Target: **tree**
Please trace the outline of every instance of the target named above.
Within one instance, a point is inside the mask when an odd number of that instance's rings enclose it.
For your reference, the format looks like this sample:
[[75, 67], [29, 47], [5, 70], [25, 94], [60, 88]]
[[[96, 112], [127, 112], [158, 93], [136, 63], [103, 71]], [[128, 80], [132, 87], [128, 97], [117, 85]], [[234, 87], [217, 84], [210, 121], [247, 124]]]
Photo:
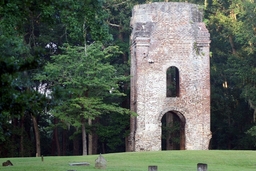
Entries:
[[48, 82], [48, 88], [52, 91], [51, 95], [53, 100], [56, 102], [56, 106], [50, 112], [60, 119], [68, 123], [77, 127], [82, 127], [83, 151], [83, 155], [87, 155], [86, 129], [85, 131], [86, 125], [88, 119], [92, 119], [101, 114], [111, 114], [111, 112], [123, 113], [129, 113], [128, 109], [120, 108], [114, 100], [112, 100], [118, 96], [123, 96], [124, 94], [119, 92], [119, 86], [118, 82], [123, 81], [126, 77], [121, 77], [116, 73], [116, 69], [107, 62], [110, 57], [119, 51], [116, 46], [103, 47], [102, 43], [96, 42], [87, 47], [86, 52], [84, 47], [73, 47], [66, 44], [62, 49], [63, 53], [60, 55], [52, 56], [52, 62], [47, 63], [44, 70], [44, 73], [37, 76], [37, 79]]
[[[18, 118], [18, 122], [23, 122], [22, 118], [26, 115], [32, 116], [34, 123], [37, 140], [36, 144], [40, 144], [39, 132], [37, 121], [43, 113], [45, 106], [39, 106], [47, 103], [39, 101], [45, 99], [41, 98], [41, 94], [37, 92], [42, 84], [32, 79], [34, 72], [41, 72], [42, 67], [52, 54], [61, 53], [57, 47], [67, 42], [74, 45], [83, 45], [87, 41], [103, 40], [105, 41], [109, 39], [108, 28], [104, 21], [106, 14], [102, 7], [103, 0], [96, 1], [86, 0], [72, 1], [74, 0], [52, 1], [26, 1], [2, 1], [0, 9], [0, 22], [1, 44], [2, 42], [1, 50], [5, 51], [7, 55], [2, 54], [1, 59], [1, 82], [6, 83], [1, 85], [1, 109], [1, 114], [5, 113], [2, 118], [5, 122], [14, 117]], [[30, 96], [41, 105], [34, 104], [33, 111], [29, 100], [31, 100]], [[14, 104], [17, 111], [10, 112]], [[40, 154], [39, 147], [37, 149], [39, 156]], [[13, 91], [9, 91], [12, 86]], [[7, 88], [9, 93], [5, 93]], [[23, 135], [20, 135], [21, 141]]]
[[[0, 39], [1, 44], [0, 47], [1, 52], [0, 59], [1, 76], [0, 95], [1, 96], [0, 103], [1, 126], [0, 136], [2, 141], [0, 141], [0, 145], [3, 150], [5, 150], [4, 145], [6, 143], [8, 144], [8, 148], [13, 149], [9, 151], [15, 151], [16, 149], [15, 144], [18, 142], [13, 142], [11, 137], [15, 134], [19, 135], [21, 138], [19, 144], [21, 145], [20, 150], [20, 154], [23, 156], [24, 151], [23, 150], [25, 132], [22, 131], [15, 133], [15, 126], [11, 128], [9, 122], [19, 118], [21, 122], [24, 117], [27, 105], [29, 104], [30, 94], [25, 87], [28, 86], [28, 83], [24, 76], [25, 71], [34, 69], [38, 65], [34, 58], [30, 55], [28, 46], [24, 42], [24, 40], [14, 28], [15, 24], [9, 22], [5, 19], [12, 19], [7, 15], [1, 20], [0, 29], [1, 34]], [[21, 130], [25, 129], [21, 123]], [[3, 155], [7, 155], [11, 154], [9, 153]], [[15, 18], [13, 22], [16, 22]]]
[[252, 126], [252, 110], [250, 110], [249, 105], [245, 101], [249, 102], [247, 97], [243, 95], [246, 86], [254, 87], [244, 81], [247, 74], [252, 80], [252, 71], [250, 65], [254, 65], [254, 61], [249, 60], [251, 55], [247, 50], [252, 48], [249, 42], [251, 42], [251, 37], [254, 37], [252, 33], [253, 27], [248, 27], [250, 24], [249, 20], [249, 15], [253, 15], [253, 10], [248, 10], [246, 6], [254, 6], [255, 4], [248, 1], [241, 1], [237, 0], [235, 1], [209, 1], [208, 7], [206, 10], [206, 22], [210, 32], [212, 41], [211, 46], [212, 55], [211, 58], [211, 96], [212, 130], [213, 134], [212, 145], [213, 148], [231, 149], [245, 149], [250, 148], [249, 141], [245, 142], [247, 135], [245, 134], [246, 130]]

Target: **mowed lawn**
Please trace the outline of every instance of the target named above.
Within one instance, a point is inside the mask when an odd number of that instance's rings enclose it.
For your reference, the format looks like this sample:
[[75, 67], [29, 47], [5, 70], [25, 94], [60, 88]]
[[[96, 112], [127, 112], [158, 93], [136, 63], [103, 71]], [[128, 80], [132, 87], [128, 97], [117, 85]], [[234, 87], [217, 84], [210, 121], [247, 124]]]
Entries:
[[[208, 151], [170, 151], [148, 152], [138, 152], [103, 154], [108, 163], [107, 164], [107, 168], [104, 170], [111, 171], [147, 171], [149, 165], [154, 165], [158, 166], [158, 171], [197, 171], [197, 163], [206, 163], [208, 166], [208, 171], [256, 171], [256, 151], [232, 151], [210, 150]], [[99, 170], [94, 168], [95, 160], [99, 155], [91, 155], [89, 156], [66, 156], [60, 157], [44, 156], [44, 161], [41, 161], [41, 157], [13, 158], [0, 158], [1, 164], [7, 160], [9, 160], [15, 165], [6, 167], [0, 166], [0, 171], [66, 171], [70, 170], [79, 171], [92, 171]], [[70, 166], [68, 165], [73, 162], [86, 162], [90, 163], [90, 166]]]

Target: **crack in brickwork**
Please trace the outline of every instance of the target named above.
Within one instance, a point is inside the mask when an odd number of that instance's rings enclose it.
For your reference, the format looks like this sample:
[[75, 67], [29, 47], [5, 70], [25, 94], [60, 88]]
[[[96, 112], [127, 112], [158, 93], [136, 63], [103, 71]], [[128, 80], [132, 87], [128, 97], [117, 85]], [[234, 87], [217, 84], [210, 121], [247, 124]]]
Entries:
[[[161, 150], [161, 119], [165, 113], [172, 111], [177, 113], [184, 118], [185, 139], [184, 145], [184, 149], [191, 150], [207, 150], [211, 136], [210, 127], [210, 78], [209, 51], [210, 35], [202, 20], [203, 16], [202, 12], [197, 5], [188, 3], [166, 2], [138, 5], [134, 7], [131, 21], [131, 25], [133, 29], [131, 37], [131, 109], [139, 115], [131, 118], [130, 151], [152, 151]], [[178, 67], [179, 73], [180, 88], [179, 97], [166, 97], [166, 70], [172, 66]]]

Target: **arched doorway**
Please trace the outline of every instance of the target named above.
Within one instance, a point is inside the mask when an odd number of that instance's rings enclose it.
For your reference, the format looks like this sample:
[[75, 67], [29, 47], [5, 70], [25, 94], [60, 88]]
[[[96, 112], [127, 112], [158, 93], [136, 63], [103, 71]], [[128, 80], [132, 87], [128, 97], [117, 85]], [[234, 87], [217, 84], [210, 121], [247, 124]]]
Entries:
[[185, 150], [185, 118], [180, 112], [174, 111], [170, 111], [166, 113], [165, 113], [162, 118], [161, 120], [162, 124], [162, 131], [161, 142], [162, 150]]

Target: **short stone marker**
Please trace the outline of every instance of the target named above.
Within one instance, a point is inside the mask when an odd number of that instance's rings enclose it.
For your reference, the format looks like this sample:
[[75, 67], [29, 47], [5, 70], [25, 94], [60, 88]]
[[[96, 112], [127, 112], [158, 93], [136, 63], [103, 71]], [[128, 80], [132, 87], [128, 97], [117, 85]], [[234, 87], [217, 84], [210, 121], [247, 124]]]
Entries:
[[197, 171], [207, 171], [207, 164], [202, 163], [198, 163], [197, 166]]
[[86, 162], [79, 162], [75, 163], [69, 163], [70, 166], [89, 166], [90, 164]]
[[157, 166], [148, 166], [148, 171], [157, 171]]
[[100, 169], [106, 169], [107, 162], [105, 158], [100, 154], [99, 156], [95, 161], [95, 168]]

